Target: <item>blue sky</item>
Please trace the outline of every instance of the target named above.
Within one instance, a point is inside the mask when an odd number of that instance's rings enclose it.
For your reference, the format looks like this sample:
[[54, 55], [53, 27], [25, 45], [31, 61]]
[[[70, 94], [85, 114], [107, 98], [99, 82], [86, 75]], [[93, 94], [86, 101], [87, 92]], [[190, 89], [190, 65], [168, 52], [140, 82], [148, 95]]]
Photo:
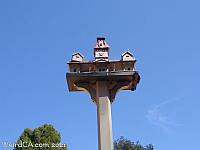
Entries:
[[156, 150], [191, 150], [200, 149], [200, 108], [200, 94], [199, 90], [200, 80], [200, 72], [199, 68], [200, 62], [200, 29], [199, 8], [200, 2], [196, 0], [170, 0], [166, 1], [154, 0], [126, 0], [122, 1], [116, 0], [86, 0], [82, 1], [74, 0], [45, 0], [41, 1], [37, 0], [1, 0], [0, 5], [0, 99], [0, 142], [15, 142], [26, 127], [35, 128], [45, 123], [52, 123], [62, 135], [62, 143], [67, 143], [70, 150], [92, 150], [97, 149], [97, 131], [96, 106], [92, 103], [88, 94], [83, 92], [72, 93], [68, 92], [65, 76], [67, 69], [66, 62], [70, 60], [72, 53], [78, 50], [82, 52], [86, 59], [93, 59], [93, 49], [97, 36], [105, 36], [108, 43], [111, 47], [110, 59], [120, 59], [120, 55], [127, 49], [131, 49], [137, 60], [137, 68], [141, 76], [141, 81], [135, 92], [127, 91], [119, 92], [112, 106], [113, 128], [114, 139], [124, 136], [134, 141], [139, 141], [144, 145], [152, 143]]

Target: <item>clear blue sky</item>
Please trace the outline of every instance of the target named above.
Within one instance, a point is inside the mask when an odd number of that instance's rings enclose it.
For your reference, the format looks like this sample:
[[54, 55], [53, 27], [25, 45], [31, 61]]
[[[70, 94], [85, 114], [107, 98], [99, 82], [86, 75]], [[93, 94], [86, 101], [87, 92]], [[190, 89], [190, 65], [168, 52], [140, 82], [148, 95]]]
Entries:
[[120, 59], [121, 53], [130, 48], [137, 59], [137, 68], [141, 76], [141, 81], [135, 92], [123, 91], [118, 94], [112, 106], [114, 140], [122, 135], [134, 141], [138, 140], [144, 145], [151, 143], [155, 146], [155, 150], [195, 150], [200, 149], [200, 100], [200, 16], [200, 2], [196, 0], [169, 0], [165, 1], [155, 0], [103, 0], [99, 1], [95, 0], [41, 0], [0, 0], [0, 6], [0, 129], [0, 142], [6, 141], [15, 142], [26, 127], [35, 128], [45, 123], [52, 123], [62, 135], [62, 143], [67, 143], [70, 150], [92, 150], [97, 149], [97, 131], [96, 106], [92, 103], [88, 94], [80, 92], [69, 93], [65, 79], [67, 68], [66, 62], [70, 60], [72, 53], [77, 50], [81, 51], [86, 59], [93, 59], [93, 49], [97, 36], [105, 36], [111, 48], [110, 59]]

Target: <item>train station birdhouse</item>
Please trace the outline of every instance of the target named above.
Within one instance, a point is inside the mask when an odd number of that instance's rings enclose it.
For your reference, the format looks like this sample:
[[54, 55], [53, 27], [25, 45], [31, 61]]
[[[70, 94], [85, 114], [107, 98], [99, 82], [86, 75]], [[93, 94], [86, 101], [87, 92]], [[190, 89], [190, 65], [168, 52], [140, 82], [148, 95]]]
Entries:
[[97, 107], [98, 133], [98, 150], [113, 150], [112, 124], [111, 111], [111, 105], [114, 101], [116, 95], [119, 90], [128, 90], [135, 91], [137, 86], [140, 80], [140, 76], [135, 67], [136, 60], [131, 52], [127, 51], [121, 55], [121, 59], [115, 60], [109, 59], [109, 47], [106, 42], [104, 37], [98, 37], [96, 44], [94, 48], [94, 60], [83, 61], [83, 56], [78, 52], [73, 54], [70, 62], [68, 62], [69, 71], [67, 72], [66, 77], [67, 82], [69, 91], [84, 91], [90, 94], [91, 100], [95, 103]]

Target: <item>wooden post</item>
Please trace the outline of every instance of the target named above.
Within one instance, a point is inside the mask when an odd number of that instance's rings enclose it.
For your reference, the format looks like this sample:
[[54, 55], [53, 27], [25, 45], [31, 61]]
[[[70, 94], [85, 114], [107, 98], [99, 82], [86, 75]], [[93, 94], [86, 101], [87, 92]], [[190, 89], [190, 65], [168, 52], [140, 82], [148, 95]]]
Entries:
[[111, 109], [111, 105], [109, 97], [109, 92], [108, 88], [107, 81], [98, 81], [96, 84], [97, 88], [96, 92], [97, 100], [97, 109], [98, 127], [98, 149], [101, 150], [113, 150], [113, 143], [112, 130], [112, 126]]

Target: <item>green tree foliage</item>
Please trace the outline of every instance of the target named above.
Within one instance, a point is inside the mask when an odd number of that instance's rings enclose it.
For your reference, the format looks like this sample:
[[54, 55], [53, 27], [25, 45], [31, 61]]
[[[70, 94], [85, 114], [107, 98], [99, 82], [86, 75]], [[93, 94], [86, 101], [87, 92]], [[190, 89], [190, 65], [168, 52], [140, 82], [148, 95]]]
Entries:
[[114, 143], [114, 150], [153, 150], [153, 146], [150, 144], [144, 147], [137, 142], [135, 143], [129, 140], [124, 138], [125, 137], [120, 137], [120, 139], [116, 140]]
[[29, 128], [25, 129], [17, 141], [16, 146], [14, 149], [15, 150], [67, 150], [67, 148], [66, 144], [60, 144], [61, 138], [60, 134], [52, 125], [48, 124], [44, 124], [44, 125], [33, 130]]

